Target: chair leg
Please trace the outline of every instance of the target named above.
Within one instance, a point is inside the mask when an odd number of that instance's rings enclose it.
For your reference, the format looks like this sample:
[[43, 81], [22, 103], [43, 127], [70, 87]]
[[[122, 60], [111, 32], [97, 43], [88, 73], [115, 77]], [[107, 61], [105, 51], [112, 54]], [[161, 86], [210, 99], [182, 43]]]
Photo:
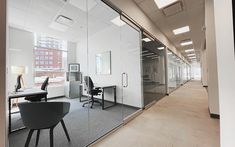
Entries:
[[38, 130], [37, 133], [36, 142], [36, 146], [38, 146], [39, 139], [40, 135], [40, 130]]
[[54, 125], [51, 129], [50, 127], [50, 147], [53, 147], [54, 143], [53, 136]]
[[90, 108], [92, 108], [94, 104], [94, 98], [92, 94], [91, 98], [92, 102], [91, 100], [91, 104]]
[[70, 143], [70, 138], [68, 133], [67, 130], [67, 129], [63, 120], [62, 118], [61, 123], [67, 138]]
[[28, 147], [33, 133], [35, 131], [31, 129], [29, 132], [25, 145], [25, 147]]

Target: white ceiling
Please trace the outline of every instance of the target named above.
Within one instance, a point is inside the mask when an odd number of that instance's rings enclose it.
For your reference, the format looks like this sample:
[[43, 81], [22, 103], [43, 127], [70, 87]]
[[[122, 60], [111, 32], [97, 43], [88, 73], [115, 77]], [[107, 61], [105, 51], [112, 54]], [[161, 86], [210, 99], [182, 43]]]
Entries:
[[[204, 25], [204, 19], [205, 15], [204, 8], [204, 0], [181, 0], [183, 5], [183, 11], [180, 12], [174, 15], [169, 16], [165, 16], [162, 11], [158, 9], [157, 5], [155, 4], [154, 0], [134, 0], [135, 2], [142, 10], [156, 25], [167, 37], [186, 58], [187, 56], [184, 50], [190, 48], [194, 48], [196, 52], [197, 56], [197, 59], [200, 60], [200, 51], [205, 38], [204, 33], [202, 29]], [[174, 35], [172, 31], [174, 29], [176, 29], [187, 25], [189, 25], [191, 31], [190, 32], [178, 35]], [[193, 43], [193, 45], [186, 46], [184, 47], [180, 46], [180, 42], [186, 39], [192, 39]]]
[[[87, 30], [89, 36], [108, 27], [114, 25], [110, 21], [119, 15], [114, 11], [110, 11], [110, 8], [104, 4], [99, 0], [89, 0], [87, 5], [85, 0], [68, 0], [66, 3], [62, 0], [8, 0], [8, 22], [11, 27], [14, 27], [41, 34], [49, 35], [52, 37], [56, 37], [58, 38], [76, 42], [87, 37]], [[59, 15], [63, 15], [72, 19], [74, 23], [64, 31], [60, 31], [52, 28], [49, 26], [56, 26], [61, 27], [60, 24], [55, 24], [55, 20]], [[88, 28], [86, 27], [88, 22]]]

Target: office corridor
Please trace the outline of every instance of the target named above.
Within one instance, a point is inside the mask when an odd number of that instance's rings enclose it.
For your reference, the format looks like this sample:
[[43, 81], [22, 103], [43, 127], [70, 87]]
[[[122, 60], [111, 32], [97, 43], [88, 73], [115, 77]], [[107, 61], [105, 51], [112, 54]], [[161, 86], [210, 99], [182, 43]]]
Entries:
[[219, 120], [210, 118], [208, 111], [208, 102], [206, 89], [202, 87], [200, 81], [191, 81], [186, 84], [175, 91], [168, 96], [165, 97], [153, 106], [144, 112], [132, 121], [126, 125], [109, 136], [105, 139], [94, 146], [97, 147], [219, 147]]

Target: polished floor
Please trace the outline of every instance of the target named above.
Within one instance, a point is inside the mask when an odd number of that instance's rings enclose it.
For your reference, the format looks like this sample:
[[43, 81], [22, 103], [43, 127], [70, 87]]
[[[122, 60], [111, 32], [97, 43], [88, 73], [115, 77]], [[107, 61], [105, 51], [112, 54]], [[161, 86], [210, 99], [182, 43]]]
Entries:
[[191, 81], [186, 84], [172, 93], [168, 96], [162, 99], [152, 107], [145, 111], [140, 115], [129, 123], [106, 138], [93, 146], [96, 147], [219, 147], [219, 120], [210, 118], [208, 111], [208, 104], [207, 93], [199, 81]]

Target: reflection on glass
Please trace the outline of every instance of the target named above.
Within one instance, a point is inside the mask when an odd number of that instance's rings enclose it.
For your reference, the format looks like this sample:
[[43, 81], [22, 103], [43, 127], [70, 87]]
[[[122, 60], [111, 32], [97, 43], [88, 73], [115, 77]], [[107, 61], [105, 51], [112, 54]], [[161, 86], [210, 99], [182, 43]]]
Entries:
[[169, 50], [167, 50], [168, 64], [168, 91], [169, 93], [176, 89], [178, 87], [183, 84], [189, 80], [190, 80], [189, 71], [189, 65], [182, 60], [182, 59], [177, 56], [172, 52]]
[[96, 54], [96, 73], [99, 74], [111, 74], [111, 51], [106, 51], [108, 52], [100, 53]]
[[149, 37], [148, 36], [143, 34], [142, 39], [142, 52], [141, 57], [142, 55], [142, 69], [143, 71], [142, 76], [144, 96], [144, 106], [148, 105], [150, 103], [155, 100], [158, 100], [163, 97], [166, 93], [165, 69], [165, 46], [163, 46], [160, 42], [156, 41], [154, 41]]

